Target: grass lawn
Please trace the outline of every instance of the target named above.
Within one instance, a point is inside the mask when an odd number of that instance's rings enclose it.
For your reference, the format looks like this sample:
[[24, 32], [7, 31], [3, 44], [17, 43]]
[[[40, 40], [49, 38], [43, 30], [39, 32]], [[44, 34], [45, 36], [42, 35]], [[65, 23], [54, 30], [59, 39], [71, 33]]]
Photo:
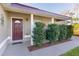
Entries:
[[72, 49], [61, 56], [79, 56], [79, 47], [75, 47], [77, 48]]

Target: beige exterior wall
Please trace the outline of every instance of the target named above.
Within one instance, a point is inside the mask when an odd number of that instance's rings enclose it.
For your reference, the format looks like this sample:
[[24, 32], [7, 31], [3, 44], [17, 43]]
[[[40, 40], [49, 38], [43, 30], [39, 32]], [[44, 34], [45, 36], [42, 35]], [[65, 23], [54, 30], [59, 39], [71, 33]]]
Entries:
[[[6, 13], [3, 8], [1, 4], [0, 3], [0, 43], [1, 42], [8, 37], [8, 36], [7, 27], [8, 29], [7, 24], [7, 17]], [[1, 23], [2, 23], [1, 20], [1, 19], [3, 19], [4, 20], [4, 24], [2, 24]], [[1, 18], [1, 16], [4, 17], [2, 18]]]
[[47, 27], [48, 24], [52, 23], [52, 18], [43, 17], [39, 16], [34, 16], [34, 23], [37, 22], [41, 22], [45, 24]]
[[7, 12], [8, 18], [8, 34], [10, 37], [12, 33], [11, 32], [12, 28], [11, 30], [12, 26], [12, 18], [16, 18], [23, 19], [23, 35], [27, 35], [25, 34], [30, 35], [31, 31], [30, 19], [30, 15], [20, 13], [12, 12]]

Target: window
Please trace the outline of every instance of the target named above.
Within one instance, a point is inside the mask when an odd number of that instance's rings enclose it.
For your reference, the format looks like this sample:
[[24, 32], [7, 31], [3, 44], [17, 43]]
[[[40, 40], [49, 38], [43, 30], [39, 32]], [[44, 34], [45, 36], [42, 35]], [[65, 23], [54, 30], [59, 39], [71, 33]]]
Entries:
[[15, 23], [22, 23], [18, 20], [16, 20]]

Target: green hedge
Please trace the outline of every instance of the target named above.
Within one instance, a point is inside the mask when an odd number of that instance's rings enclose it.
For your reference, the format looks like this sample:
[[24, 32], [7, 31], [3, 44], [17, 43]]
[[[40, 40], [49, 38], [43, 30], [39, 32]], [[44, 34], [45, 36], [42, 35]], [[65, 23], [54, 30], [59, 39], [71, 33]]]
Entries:
[[72, 37], [73, 33], [73, 26], [71, 25], [67, 25], [67, 34], [66, 39], [70, 39]]
[[49, 23], [48, 28], [46, 31], [46, 39], [50, 41], [49, 42], [53, 43], [51, 42], [56, 41], [57, 41], [59, 34], [59, 28], [58, 30], [59, 26], [56, 24], [50, 24]]
[[35, 24], [36, 26], [35, 25], [33, 32], [33, 34], [32, 38], [33, 36], [33, 41], [35, 45], [39, 47], [42, 46], [44, 39], [46, 39], [51, 43], [55, 41], [60, 41], [66, 39], [70, 39], [72, 37], [73, 33], [73, 29], [72, 25], [63, 25], [65, 24], [61, 25], [53, 24], [49, 24], [47, 29], [46, 32], [44, 28], [45, 26], [46, 25], [40, 22], [36, 22]]
[[66, 39], [70, 39], [72, 37], [73, 33], [73, 29], [72, 25], [66, 25], [62, 24], [64, 25], [51, 24], [49, 26], [48, 24], [48, 29], [46, 31], [46, 39], [50, 41], [48, 42], [51, 42], [59, 40], [60, 41]]
[[67, 25], [62, 24], [64, 25], [59, 25], [59, 32], [60, 32], [59, 36], [59, 40], [61, 40], [66, 39], [67, 35]]
[[40, 22], [36, 22], [35, 25], [36, 25], [33, 31], [33, 35], [32, 38], [33, 36], [33, 41], [36, 46], [40, 47], [42, 45], [43, 41], [45, 38], [45, 33], [44, 24]]

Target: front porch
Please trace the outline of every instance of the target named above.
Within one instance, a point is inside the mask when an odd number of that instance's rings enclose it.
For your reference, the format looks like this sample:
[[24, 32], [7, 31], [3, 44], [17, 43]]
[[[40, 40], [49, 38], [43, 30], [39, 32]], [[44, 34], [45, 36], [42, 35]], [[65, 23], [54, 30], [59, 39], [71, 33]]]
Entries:
[[27, 48], [27, 45], [31, 42], [26, 41], [28, 42], [25, 41], [25, 42], [17, 44], [13, 44], [9, 43], [3, 54], [3, 56], [26, 56], [27, 54], [27, 56], [31, 55]]
[[[8, 26], [8, 30], [9, 42], [11, 43], [18, 42], [22, 41], [20, 42], [29, 41], [31, 42], [27, 45], [30, 46], [28, 45], [33, 45], [33, 41], [32, 36], [33, 35], [32, 32], [35, 25], [34, 23], [37, 22], [43, 22], [46, 26], [51, 23], [54, 23], [54, 18], [50, 17], [40, 16], [32, 14], [27, 14], [21, 13], [10, 11], [6, 11], [7, 17]], [[13, 24], [12, 26], [13, 22], [12, 20], [13, 18], [18, 19], [16, 20], [22, 19], [22, 24], [23, 22], [22, 27], [23, 25], [22, 29], [23, 27], [22, 32], [23, 32], [22, 36], [23, 36], [22, 40], [13, 40], [12, 36], [13, 38], [13, 26], [12, 28]]]

